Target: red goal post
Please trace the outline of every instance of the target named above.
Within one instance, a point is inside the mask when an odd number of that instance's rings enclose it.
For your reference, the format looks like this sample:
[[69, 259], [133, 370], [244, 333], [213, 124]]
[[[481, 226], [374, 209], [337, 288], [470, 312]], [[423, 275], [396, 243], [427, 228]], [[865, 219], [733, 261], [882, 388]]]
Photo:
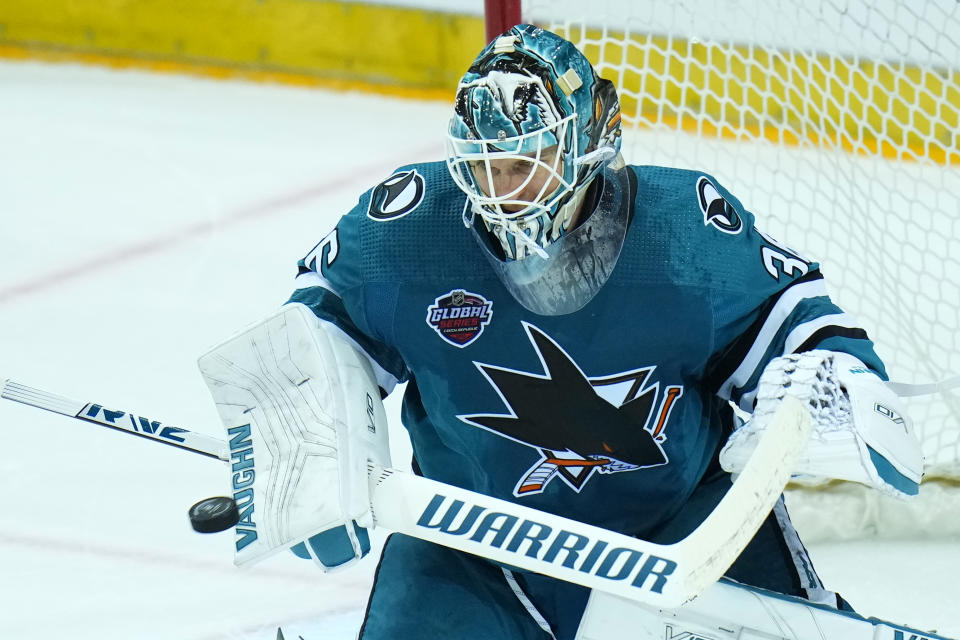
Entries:
[[[488, 41], [517, 22], [538, 24], [575, 42], [603, 76], [617, 84], [623, 110], [625, 159], [630, 163], [683, 167], [711, 172], [756, 215], [761, 229], [821, 264], [832, 299], [865, 326], [893, 381], [928, 384], [960, 373], [960, 36], [960, 5], [954, 0], [853, 0], [844, 4], [825, 0], [720, 0], [716, 2], [640, 0], [486, 0]], [[921, 505], [910, 511], [844, 485], [812, 489], [814, 511], [827, 511], [824, 537], [845, 537], [854, 530], [896, 534], [960, 532], [960, 391], [954, 389], [907, 401], [926, 457], [926, 474]], [[843, 508], [858, 522], [848, 529], [824, 501], [836, 495], [856, 496]]]
[[485, 0], [486, 41], [490, 42], [497, 36], [522, 21], [521, 6], [521, 0]]

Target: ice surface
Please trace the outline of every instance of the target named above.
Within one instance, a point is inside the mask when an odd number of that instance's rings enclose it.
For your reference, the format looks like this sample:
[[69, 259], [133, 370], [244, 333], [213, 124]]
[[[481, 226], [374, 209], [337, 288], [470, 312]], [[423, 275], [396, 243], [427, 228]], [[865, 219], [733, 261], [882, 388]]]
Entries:
[[[199, 354], [237, 329], [265, 315], [288, 296], [295, 264], [354, 202], [359, 193], [407, 162], [441, 158], [448, 104], [62, 65], [0, 62], [0, 375], [78, 399], [100, 402], [220, 437], [218, 420], [194, 363]], [[375, 554], [351, 570], [326, 575], [288, 554], [244, 572], [232, 567], [230, 535], [199, 536], [190, 530], [185, 510], [198, 499], [228, 492], [227, 477], [217, 462], [7, 401], [0, 406], [0, 638], [143, 639], [274, 639], [281, 624], [287, 638], [345, 640], [356, 636], [376, 561]], [[865, 613], [960, 637], [956, 576], [960, 574], [959, 542], [821, 544], [812, 550], [822, 575]], [[410, 459], [400, 428], [393, 433], [395, 462]], [[387, 409], [395, 418], [398, 404], [390, 398]]]

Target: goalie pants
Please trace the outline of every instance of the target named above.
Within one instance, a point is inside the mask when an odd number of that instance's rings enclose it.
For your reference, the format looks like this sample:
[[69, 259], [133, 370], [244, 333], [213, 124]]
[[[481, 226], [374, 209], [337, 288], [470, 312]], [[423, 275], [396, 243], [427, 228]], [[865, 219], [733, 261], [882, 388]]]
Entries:
[[[359, 640], [474, 640], [481, 637], [485, 640], [573, 640], [589, 596], [588, 588], [536, 574], [509, 570], [484, 559], [396, 533], [384, 545]], [[837, 595], [824, 589], [788, 517], [782, 499], [745, 550], [725, 575], [739, 582], [834, 606], [838, 603]], [[690, 533], [714, 507], [730, 486], [729, 476], [723, 474], [698, 488], [679, 515], [649, 538], [659, 543], [672, 543]]]

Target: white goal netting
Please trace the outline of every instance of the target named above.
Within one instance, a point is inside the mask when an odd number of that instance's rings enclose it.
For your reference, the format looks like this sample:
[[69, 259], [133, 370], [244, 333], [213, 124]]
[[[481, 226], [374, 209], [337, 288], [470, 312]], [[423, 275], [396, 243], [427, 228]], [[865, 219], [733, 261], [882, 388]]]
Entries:
[[[594, 0], [590, 2], [525, 0], [522, 17], [571, 39], [620, 90], [625, 125], [624, 154], [628, 162], [695, 168], [712, 173], [757, 216], [759, 227], [820, 264], [834, 300], [864, 325], [896, 382], [927, 383], [960, 374], [960, 4], [955, 0], [719, 0], [708, 3], [695, 0]], [[960, 531], [960, 492], [950, 488], [960, 480], [960, 389], [908, 401], [927, 459], [924, 502], [903, 508], [837, 483], [794, 493], [806, 499], [790, 498], [795, 515], [828, 513], [813, 536], [846, 537], [868, 533], [931, 534]], [[954, 512], [948, 525], [934, 510]], [[837, 510], [849, 516], [850, 523], [834, 514]]]

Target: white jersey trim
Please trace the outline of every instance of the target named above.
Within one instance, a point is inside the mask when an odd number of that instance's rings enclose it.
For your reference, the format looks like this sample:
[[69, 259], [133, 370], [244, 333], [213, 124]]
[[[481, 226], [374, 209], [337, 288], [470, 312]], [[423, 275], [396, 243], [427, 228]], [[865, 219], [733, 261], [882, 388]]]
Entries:
[[[330, 321], [318, 317], [319, 322], [324, 322], [334, 329], [337, 334], [360, 351], [369, 361], [375, 374], [378, 384], [387, 394], [391, 393], [399, 382], [397, 378], [380, 366], [374, 358], [369, 355], [364, 348], [338, 326]], [[318, 286], [329, 291], [340, 299], [340, 295], [331, 282], [315, 271], [310, 271], [297, 276], [294, 281], [296, 290], [300, 290]]]
[[818, 317], [809, 321], [796, 326], [786, 338], [782, 356], [793, 352], [817, 331], [827, 326], [838, 326], [850, 328], [855, 328], [859, 326], [856, 320], [850, 315], [846, 313], [838, 313]]
[[[791, 354], [816, 332], [827, 326], [837, 326], [851, 328], [855, 328], [860, 325], [852, 316], [846, 313], [839, 313], [822, 316], [796, 326], [786, 338], [781, 355]], [[758, 392], [757, 387], [741, 397], [739, 405], [744, 411], [751, 412], [754, 401]]]
[[294, 280], [295, 290], [300, 290], [318, 286], [330, 291], [340, 297], [340, 294], [331, 282], [316, 271], [309, 271], [297, 276]]
[[334, 323], [318, 317], [318, 321], [327, 325], [333, 329], [335, 333], [362, 353], [370, 363], [373, 369], [378, 384], [387, 394], [391, 393], [399, 382], [397, 378], [391, 374], [378, 364], [376, 360], [369, 355], [363, 347], [339, 327]]
[[772, 511], [782, 532], [799, 578], [802, 588], [807, 592], [807, 598], [811, 602], [837, 608], [837, 594], [825, 588], [814, 568], [809, 555], [790, 519], [783, 497], [782, 496]]
[[799, 284], [786, 289], [769, 313], [753, 344], [741, 364], [727, 380], [720, 387], [718, 394], [721, 398], [729, 400], [733, 389], [745, 385], [756, 370], [778, 331], [789, 316], [802, 300], [827, 295], [826, 285], [822, 279]]
[[501, 567], [503, 573], [509, 586], [522, 605], [542, 630], [546, 632], [552, 640], [557, 640], [549, 624], [522, 589], [511, 571], [505, 568]]

